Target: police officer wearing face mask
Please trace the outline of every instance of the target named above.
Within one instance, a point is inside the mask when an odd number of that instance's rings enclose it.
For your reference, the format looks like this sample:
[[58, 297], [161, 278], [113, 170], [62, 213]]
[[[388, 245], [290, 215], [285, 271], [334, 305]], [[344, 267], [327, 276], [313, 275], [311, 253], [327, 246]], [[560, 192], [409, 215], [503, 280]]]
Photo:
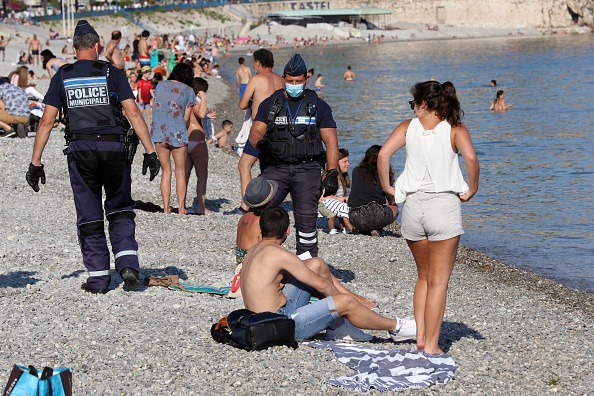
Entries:
[[[116, 269], [120, 274], [126, 288], [133, 289], [141, 286], [133, 210], [134, 202], [131, 196], [131, 158], [126, 159], [124, 141], [130, 125], [123, 114], [123, 109], [145, 149], [143, 168], [143, 175], [149, 168], [151, 182], [158, 173], [160, 165], [148, 132], [147, 126], [136, 104], [131, 90], [123, 72], [106, 62], [98, 61], [99, 35], [87, 21], [81, 19], [75, 28], [73, 44], [78, 59], [74, 64], [63, 66], [53, 77], [44, 100], [46, 105], [35, 139], [32, 157], [26, 179], [35, 192], [39, 192], [39, 180], [44, 185], [46, 180], [41, 158], [60, 108], [66, 117], [67, 160], [77, 217], [78, 236], [84, 264], [90, 274], [82, 289], [91, 293], [106, 293], [110, 284], [110, 258], [104, 227], [104, 208], [109, 225], [109, 233]], [[102, 189], [104, 189], [106, 198], [102, 206]]]
[[[336, 126], [331, 109], [326, 102], [319, 98], [315, 92], [305, 88], [307, 83], [307, 67], [300, 55], [296, 54], [289, 61], [284, 70], [285, 89], [278, 90], [260, 104], [250, 132], [250, 143], [260, 150], [260, 160], [263, 165], [262, 175], [265, 179], [277, 181], [278, 189], [272, 201], [272, 205], [279, 206], [290, 192], [291, 193], [296, 229], [296, 249], [298, 254], [308, 251], [315, 257], [318, 253], [317, 230], [316, 226], [318, 202], [323, 190], [325, 196], [334, 194], [338, 188], [338, 148]], [[322, 179], [322, 170], [325, 165], [326, 172]]]

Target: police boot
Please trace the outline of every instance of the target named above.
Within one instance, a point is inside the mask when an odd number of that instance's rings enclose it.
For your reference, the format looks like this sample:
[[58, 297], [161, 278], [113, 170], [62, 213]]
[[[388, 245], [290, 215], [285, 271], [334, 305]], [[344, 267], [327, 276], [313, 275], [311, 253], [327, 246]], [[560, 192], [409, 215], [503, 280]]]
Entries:
[[124, 282], [124, 287], [128, 289], [136, 289], [142, 286], [141, 280], [139, 274], [137, 270], [130, 268], [123, 268], [120, 274]]

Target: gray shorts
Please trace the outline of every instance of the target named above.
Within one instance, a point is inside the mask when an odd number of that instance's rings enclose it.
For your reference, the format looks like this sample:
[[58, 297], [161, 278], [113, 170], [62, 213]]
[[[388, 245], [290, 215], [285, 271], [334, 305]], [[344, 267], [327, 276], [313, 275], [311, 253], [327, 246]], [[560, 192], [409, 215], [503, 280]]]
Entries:
[[450, 239], [464, 233], [462, 226], [461, 211], [461, 203], [458, 196], [452, 193], [430, 193], [418, 192], [407, 196], [403, 208], [401, 222], [401, 230], [402, 236], [408, 240], [415, 241], [426, 239], [433, 241], [438, 241]]

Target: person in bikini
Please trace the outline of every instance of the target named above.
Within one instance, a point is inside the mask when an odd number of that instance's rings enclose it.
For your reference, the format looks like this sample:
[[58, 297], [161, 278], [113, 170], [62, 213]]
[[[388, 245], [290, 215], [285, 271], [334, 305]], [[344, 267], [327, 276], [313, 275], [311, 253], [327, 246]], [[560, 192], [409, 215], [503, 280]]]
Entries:
[[58, 58], [48, 49], [46, 49], [41, 52], [42, 63], [42, 67], [47, 70], [50, 80], [56, 72], [63, 66], [69, 64], [64, 58]]
[[352, 81], [357, 78], [356, 74], [352, 71], [352, 69], [350, 65], [347, 66], [347, 71], [344, 73], [343, 78], [344, 80], [348, 81]]
[[188, 131], [188, 151], [185, 166], [186, 172], [186, 186], [188, 184], [192, 168], [194, 168], [197, 180], [196, 185], [196, 197], [194, 198], [192, 206], [188, 208], [188, 214], [208, 215], [214, 213], [205, 207], [205, 200], [208, 171], [208, 149], [206, 143], [206, 138], [204, 129], [202, 125], [202, 120], [207, 116], [207, 110], [206, 93], [208, 89], [208, 82], [202, 78], [198, 77], [194, 77], [192, 81], [192, 87], [196, 95], [196, 104], [192, 109]]
[[[245, 308], [257, 313], [262, 312], [275, 312], [292, 318], [295, 322], [295, 338], [300, 339], [308, 339], [326, 329], [326, 340], [363, 341], [371, 341], [373, 336], [359, 329], [386, 330], [394, 341], [414, 339], [416, 335], [415, 321], [411, 319], [391, 319], [380, 315], [370, 309], [376, 305], [375, 301], [366, 299], [350, 291], [333, 276], [324, 260], [316, 257], [302, 260], [295, 254], [285, 249], [282, 245], [290, 233], [289, 217], [286, 211], [279, 207], [269, 207], [264, 210], [260, 218], [261, 241], [251, 247], [243, 262], [241, 273], [241, 291]], [[319, 297], [319, 301], [309, 303], [311, 296]]]
[[490, 109], [490, 111], [497, 112], [504, 112], [509, 108], [513, 106], [510, 104], [506, 104], [505, 100], [504, 91], [502, 90], [498, 90], [496, 94], [496, 97], [491, 104]]

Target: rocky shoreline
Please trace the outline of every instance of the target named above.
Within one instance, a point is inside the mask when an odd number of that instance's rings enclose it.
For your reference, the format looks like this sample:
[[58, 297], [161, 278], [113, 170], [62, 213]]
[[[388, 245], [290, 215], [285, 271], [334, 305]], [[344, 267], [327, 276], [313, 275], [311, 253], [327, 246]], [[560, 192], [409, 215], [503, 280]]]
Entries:
[[[0, 208], [3, 224], [0, 235], [0, 377], [5, 382], [14, 363], [39, 366], [73, 367], [75, 394], [96, 395], [201, 395], [221, 393], [311, 395], [324, 394], [345, 395], [353, 392], [321, 386], [321, 380], [351, 374], [351, 370], [337, 361], [332, 353], [303, 346], [295, 350], [278, 347], [260, 352], [246, 352], [215, 343], [209, 334], [210, 325], [234, 309], [242, 307], [242, 301], [152, 287], [136, 292], [124, 292], [120, 277], [114, 272], [110, 290], [106, 295], [88, 295], [79, 289], [86, 277], [76, 239], [75, 215], [60, 131], [54, 131], [44, 155], [48, 183], [35, 194], [23, 179], [31, 156], [33, 139], [2, 139], [0, 147], [1, 187], [4, 204]], [[537, 276], [462, 246], [452, 277], [440, 344], [458, 364], [456, 379], [444, 386], [407, 392], [403, 394], [530, 394], [592, 395], [594, 379], [594, 296]], [[221, 212], [237, 206], [240, 195], [236, 157], [210, 146], [209, 180], [206, 206], [218, 213], [208, 216], [167, 215], [154, 211], [161, 202], [158, 182], [142, 176], [140, 154], [133, 166], [133, 195], [137, 202], [137, 235], [143, 276], [177, 274], [188, 282], [221, 286], [229, 283], [235, 267], [234, 246], [237, 216], [223, 216]], [[329, 262], [335, 275], [354, 291], [381, 301], [380, 313], [390, 316], [412, 316], [412, 295], [417, 269], [396, 225], [382, 238], [320, 233], [320, 255]], [[219, 114], [215, 127], [225, 118], [232, 119], [238, 131], [241, 118], [236, 88], [219, 79], [209, 79], [208, 102]], [[374, 347], [414, 349], [414, 343], [391, 343], [383, 332], [372, 332], [379, 338]], [[289, 236], [287, 247], [294, 250], [294, 235]]]

